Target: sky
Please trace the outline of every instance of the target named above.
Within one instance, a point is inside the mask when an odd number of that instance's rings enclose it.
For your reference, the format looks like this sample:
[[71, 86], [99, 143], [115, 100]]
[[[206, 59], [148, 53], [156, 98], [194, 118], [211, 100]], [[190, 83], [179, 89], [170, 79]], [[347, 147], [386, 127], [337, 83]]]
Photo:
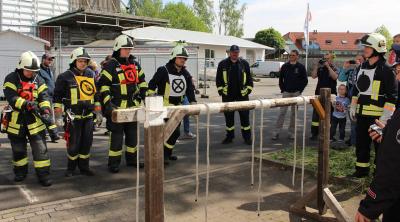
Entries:
[[[310, 31], [317, 30], [320, 32], [326, 31], [339, 32], [371, 32], [381, 25], [385, 25], [393, 35], [400, 33], [400, 0], [307, 0], [240, 0], [241, 3], [245, 3], [247, 7], [244, 17], [244, 37], [254, 37], [257, 31], [267, 28], [272, 27], [279, 31], [283, 35], [288, 32], [303, 31], [305, 17], [306, 15], [307, 3], [309, 3], [312, 16], [312, 21], [310, 25]], [[191, 5], [194, 0], [163, 0], [163, 2], [183, 2]], [[213, 1], [218, 3], [218, 0]]]

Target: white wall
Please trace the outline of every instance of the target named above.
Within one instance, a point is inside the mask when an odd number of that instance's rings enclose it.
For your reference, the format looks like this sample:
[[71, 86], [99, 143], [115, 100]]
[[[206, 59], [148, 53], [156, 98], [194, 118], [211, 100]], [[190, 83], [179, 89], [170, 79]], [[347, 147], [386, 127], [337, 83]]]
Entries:
[[[1, 70], [0, 74], [1, 84], [3, 84], [4, 79], [6, 75], [15, 70], [17, 64], [22, 53], [29, 50], [35, 53], [40, 59], [44, 51], [44, 43], [32, 39], [28, 37], [21, 36], [20, 34], [9, 32], [11, 33], [4, 33], [0, 34], [0, 70]], [[0, 96], [3, 96], [3, 92], [4, 91], [0, 90]]]

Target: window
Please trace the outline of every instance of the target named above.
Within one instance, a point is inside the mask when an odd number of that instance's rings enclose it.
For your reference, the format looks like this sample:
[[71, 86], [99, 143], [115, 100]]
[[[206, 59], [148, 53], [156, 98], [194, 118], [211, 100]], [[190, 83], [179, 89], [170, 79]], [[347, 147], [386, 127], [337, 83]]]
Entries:
[[342, 44], [347, 44], [349, 42], [346, 40], [342, 40], [342, 42], [341, 40]]
[[206, 67], [215, 67], [215, 51], [210, 49], [205, 49], [205, 63]]
[[326, 40], [325, 43], [329, 45], [332, 44], [332, 40]]

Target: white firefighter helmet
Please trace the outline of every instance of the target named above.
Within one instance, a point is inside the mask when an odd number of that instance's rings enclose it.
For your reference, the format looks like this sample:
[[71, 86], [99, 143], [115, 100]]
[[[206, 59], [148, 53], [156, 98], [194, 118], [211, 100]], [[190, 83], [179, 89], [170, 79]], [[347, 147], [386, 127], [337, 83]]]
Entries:
[[361, 40], [361, 45], [375, 49], [378, 53], [386, 53], [387, 51], [387, 47], [386, 38], [382, 35], [378, 33], [372, 33], [365, 35]]
[[90, 60], [91, 58], [89, 54], [88, 53], [85, 48], [81, 47], [77, 47], [79, 48], [74, 49], [71, 54], [70, 59], [70, 64], [74, 63], [76, 61], [74, 60], [81, 59], [85, 59]]
[[173, 49], [171, 53], [171, 55], [170, 59], [173, 59], [177, 57], [186, 58], [190, 57], [189, 56], [187, 49], [184, 47], [188, 45], [183, 41], [178, 41], [180, 42], [177, 42], [175, 47]]
[[17, 67], [19, 69], [23, 69], [35, 72], [40, 70], [40, 66], [39, 65], [40, 63], [38, 58], [34, 53], [30, 51], [25, 51], [27, 52], [22, 53], [18, 64]]
[[128, 48], [133, 49], [134, 47], [134, 43], [132, 38], [126, 35], [119, 35], [115, 40], [114, 44], [113, 51], [117, 51], [122, 48]]

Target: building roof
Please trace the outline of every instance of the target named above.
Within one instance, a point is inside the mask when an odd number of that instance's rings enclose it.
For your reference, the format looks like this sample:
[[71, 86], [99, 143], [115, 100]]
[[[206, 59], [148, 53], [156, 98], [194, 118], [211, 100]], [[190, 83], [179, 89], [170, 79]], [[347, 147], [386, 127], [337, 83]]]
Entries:
[[102, 26], [110, 26], [119, 28], [124, 29], [128, 29], [153, 25], [167, 25], [169, 20], [162, 19], [139, 16], [127, 15], [119, 13], [114, 13], [85, 9], [75, 11], [66, 13], [61, 15], [44, 20], [38, 22], [39, 25], [69, 26], [79, 24], [93, 25]]
[[154, 26], [148, 26], [150, 27], [138, 28], [122, 32], [133, 37], [137, 40], [142, 41], [158, 41], [173, 42], [183, 40], [190, 44], [197, 45], [210, 45], [225, 46], [238, 45], [239, 47], [248, 48], [259, 49], [274, 50], [273, 48], [233, 36], [225, 36], [209, 33], [169, 28]]
[[52, 46], [49, 44], [51, 43], [47, 41], [38, 37], [37, 37], [30, 35], [15, 31], [11, 30], [7, 30], [3, 31], [0, 31], [0, 36], [4, 34], [10, 33], [13, 34], [17, 35], [22, 36], [29, 39], [40, 42], [49, 47]]
[[[329, 51], [333, 50], [336, 51], [359, 51], [359, 41], [366, 33], [341, 32], [319, 32], [315, 31], [309, 33], [310, 37], [310, 41], [316, 43], [320, 46], [320, 50]], [[290, 40], [298, 47], [296, 48], [302, 49], [302, 42], [304, 39], [304, 32], [290, 32], [283, 36], [286, 40]]]

